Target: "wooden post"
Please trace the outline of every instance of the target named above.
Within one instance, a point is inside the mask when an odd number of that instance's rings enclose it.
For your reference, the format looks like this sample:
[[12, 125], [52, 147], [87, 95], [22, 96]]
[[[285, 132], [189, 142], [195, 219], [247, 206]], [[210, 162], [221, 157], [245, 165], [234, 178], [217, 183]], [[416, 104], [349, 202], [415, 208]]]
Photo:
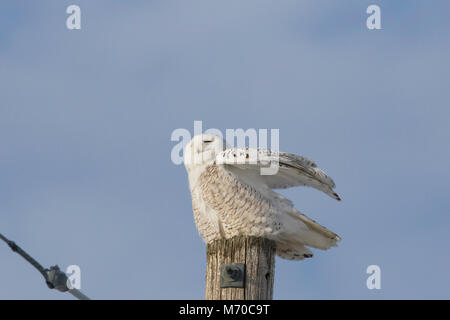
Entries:
[[[205, 298], [208, 300], [271, 300], [273, 296], [274, 273], [275, 261], [275, 242], [264, 238], [238, 236], [231, 239], [221, 240], [217, 240], [207, 245], [207, 258], [206, 279]], [[245, 265], [245, 271], [244, 284], [243, 288], [221, 288], [221, 265], [229, 263], [239, 263]]]

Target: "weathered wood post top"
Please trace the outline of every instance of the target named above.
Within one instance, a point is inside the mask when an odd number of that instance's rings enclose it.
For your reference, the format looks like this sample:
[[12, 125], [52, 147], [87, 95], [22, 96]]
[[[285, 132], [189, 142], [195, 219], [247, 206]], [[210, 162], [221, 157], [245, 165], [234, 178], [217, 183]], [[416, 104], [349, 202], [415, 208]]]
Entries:
[[206, 280], [205, 298], [208, 300], [271, 300], [273, 295], [275, 257], [275, 242], [264, 238], [245, 236], [238, 236], [230, 239], [215, 240], [207, 245], [207, 257]]

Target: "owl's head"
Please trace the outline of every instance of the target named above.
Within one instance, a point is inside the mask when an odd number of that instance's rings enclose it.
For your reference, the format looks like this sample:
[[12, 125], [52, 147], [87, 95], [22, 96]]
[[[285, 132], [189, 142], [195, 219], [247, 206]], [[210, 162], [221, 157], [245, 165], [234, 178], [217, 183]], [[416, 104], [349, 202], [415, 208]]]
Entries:
[[193, 167], [198, 166], [204, 166], [213, 163], [216, 157], [216, 155], [223, 151], [226, 146], [225, 141], [220, 137], [215, 135], [207, 134], [201, 134], [193, 137], [191, 141], [187, 144], [184, 150], [184, 164], [188, 170]]

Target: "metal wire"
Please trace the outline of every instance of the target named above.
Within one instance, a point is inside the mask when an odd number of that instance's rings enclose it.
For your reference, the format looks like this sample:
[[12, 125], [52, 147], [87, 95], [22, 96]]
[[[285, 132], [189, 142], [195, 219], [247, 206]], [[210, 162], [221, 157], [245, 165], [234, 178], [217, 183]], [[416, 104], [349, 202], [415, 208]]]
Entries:
[[81, 300], [89, 300], [89, 298], [80, 291], [76, 289], [69, 289], [66, 284], [67, 280], [67, 277], [64, 272], [60, 271], [58, 265], [54, 266], [49, 269], [46, 269], [14, 242], [10, 240], [0, 233], [0, 239], [7, 243], [10, 248], [21, 256], [39, 271], [45, 279], [47, 286], [51, 289], [55, 288], [62, 292], [69, 291], [72, 295]]
[[48, 280], [47, 270], [33, 258], [29, 255], [21, 248], [14, 242], [8, 239], [0, 233], [0, 239], [1, 239], [7, 243], [8, 245], [12, 250], [20, 255], [38, 270], [43, 276], [46, 281]]

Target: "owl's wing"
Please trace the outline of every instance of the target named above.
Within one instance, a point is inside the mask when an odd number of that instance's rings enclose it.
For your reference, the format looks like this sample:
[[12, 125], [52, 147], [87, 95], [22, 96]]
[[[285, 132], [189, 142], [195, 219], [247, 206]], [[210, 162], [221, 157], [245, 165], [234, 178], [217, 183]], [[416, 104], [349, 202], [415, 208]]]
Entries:
[[[297, 186], [309, 186], [322, 191], [336, 200], [341, 200], [339, 196], [332, 190], [336, 187], [334, 181], [318, 168], [315, 163], [307, 158], [284, 152], [279, 152], [263, 149], [241, 148], [229, 148], [217, 155], [216, 159], [216, 163], [224, 166], [225, 169], [234, 173], [239, 177], [253, 181], [266, 184], [270, 189], [282, 189]], [[261, 173], [270, 166], [278, 166], [278, 170], [274, 170], [273, 174], [266, 175]]]

